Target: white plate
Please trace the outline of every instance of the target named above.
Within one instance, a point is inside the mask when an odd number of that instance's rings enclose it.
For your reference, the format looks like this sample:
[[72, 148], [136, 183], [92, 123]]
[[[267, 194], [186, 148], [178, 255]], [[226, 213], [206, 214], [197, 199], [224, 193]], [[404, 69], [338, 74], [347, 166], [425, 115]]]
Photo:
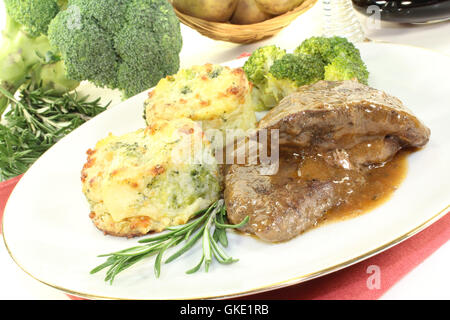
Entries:
[[[138, 241], [105, 236], [95, 228], [88, 217], [89, 207], [81, 191], [80, 172], [86, 158], [85, 151], [109, 133], [122, 134], [144, 126], [142, 105], [147, 93], [141, 94], [111, 109], [85, 124], [63, 139], [40, 158], [21, 179], [8, 201], [3, 218], [4, 239], [12, 257], [23, 270], [39, 281], [69, 293], [89, 298], [134, 299], [182, 299], [226, 297], [258, 292], [293, 284], [335, 271], [369, 257], [403, 240], [421, 230], [443, 216], [448, 209], [450, 194], [450, 135], [448, 130], [450, 115], [448, 74], [450, 70], [450, 58], [434, 52], [413, 47], [388, 44], [370, 43], [360, 45], [361, 52], [371, 74], [369, 82], [374, 87], [398, 97], [421, 119], [431, 128], [431, 139], [426, 148], [409, 156], [409, 171], [406, 179], [390, 200], [377, 209], [353, 219], [322, 226], [283, 244], [267, 244], [250, 237], [231, 233], [230, 238], [229, 253], [240, 261], [227, 267], [214, 262], [208, 273], [202, 271], [186, 276], [185, 271], [196, 264], [201, 255], [200, 247], [169, 264], [163, 264], [161, 278], [154, 279], [152, 257], [118, 275], [113, 285], [103, 282], [104, 271], [91, 276], [88, 271], [105, 260], [96, 255], [130, 247]], [[229, 66], [238, 66], [243, 61], [233, 61]]]

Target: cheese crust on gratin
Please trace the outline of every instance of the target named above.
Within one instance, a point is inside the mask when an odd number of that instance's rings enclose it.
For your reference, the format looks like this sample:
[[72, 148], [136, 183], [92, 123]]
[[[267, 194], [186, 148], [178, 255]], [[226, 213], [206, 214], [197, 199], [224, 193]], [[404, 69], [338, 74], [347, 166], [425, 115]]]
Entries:
[[144, 235], [151, 231], [162, 231], [167, 227], [186, 223], [198, 211], [206, 208], [220, 197], [220, 177], [217, 162], [213, 155], [211, 146], [198, 124], [186, 117], [169, 121], [157, 120], [146, 128], [120, 136], [110, 135], [97, 143], [94, 149], [87, 152], [88, 156], [87, 161], [82, 170], [81, 178], [84, 192], [91, 209], [90, 216], [96, 226], [107, 234], [130, 237]]

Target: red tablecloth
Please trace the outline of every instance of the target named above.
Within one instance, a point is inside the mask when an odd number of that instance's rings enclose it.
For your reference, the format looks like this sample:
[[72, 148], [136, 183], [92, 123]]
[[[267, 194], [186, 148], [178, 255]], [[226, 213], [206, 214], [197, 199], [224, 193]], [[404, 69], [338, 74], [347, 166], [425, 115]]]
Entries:
[[[7, 201], [11, 193], [15, 186], [22, 176], [22, 175], [6, 181], [0, 183], [0, 221], [2, 220], [4, 209]], [[0, 223], [0, 235], [2, 232], [2, 223]]]
[[[426, 229], [396, 246], [373, 257], [357, 264], [326, 276], [296, 285], [259, 294], [247, 296], [242, 299], [377, 299], [405, 275], [423, 261], [436, 250], [450, 239], [450, 215], [448, 214]], [[0, 221], [3, 215], [4, 206], [10, 194], [20, 177], [0, 183]], [[68, 296], [75, 300], [79, 298]]]

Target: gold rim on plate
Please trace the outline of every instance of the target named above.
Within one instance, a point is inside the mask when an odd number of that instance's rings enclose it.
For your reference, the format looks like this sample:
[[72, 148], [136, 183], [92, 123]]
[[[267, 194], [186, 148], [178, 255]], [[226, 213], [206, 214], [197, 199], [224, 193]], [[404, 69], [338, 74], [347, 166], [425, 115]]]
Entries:
[[[224, 295], [178, 299], [179, 300], [189, 300], [193, 299], [197, 300], [204, 299], [222, 299], [239, 297], [279, 289], [311, 280], [340, 270], [367, 259], [392, 247], [415, 235], [445, 216], [450, 209], [450, 205], [447, 205], [444, 209], [415, 228], [393, 240], [384, 244], [377, 248], [356, 257], [343, 262], [309, 274], [299, 276], [286, 280], [236, 293]], [[117, 300], [132, 300], [130, 299], [118, 298], [94, 295], [87, 293], [83, 293], [60, 287], [57, 285], [46, 282], [37, 278], [20, 265], [13, 255], [6, 241], [4, 224], [2, 219], [3, 240], [6, 248], [13, 261], [26, 273], [34, 279], [46, 285], [71, 295], [83, 298], [90, 299]]]

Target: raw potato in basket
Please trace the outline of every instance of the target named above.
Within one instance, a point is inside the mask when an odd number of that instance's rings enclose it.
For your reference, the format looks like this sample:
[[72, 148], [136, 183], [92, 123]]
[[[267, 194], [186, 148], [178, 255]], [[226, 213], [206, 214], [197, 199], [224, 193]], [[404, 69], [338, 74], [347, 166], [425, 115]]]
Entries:
[[173, 5], [180, 11], [191, 16], [211, 21], [221, 22], [225, 22], [229, 20], [233, 13], [239, 0], [173, 0]]
[[265, 12], [260, 9], [257, 4], [255, 0], [239, 0], [238, 4], [234, 13], [230, 21], [231, 23], [236, 24], [251, 24], [260, 22], [264, 21], [273, 17], [272, 15]]
[[264, 12], [275, 15], [279, 15], [287, 12], [299, 6], [304, 0], [275, 0], [277, 1], [271, 0], [255, 0], [257, 4]]

